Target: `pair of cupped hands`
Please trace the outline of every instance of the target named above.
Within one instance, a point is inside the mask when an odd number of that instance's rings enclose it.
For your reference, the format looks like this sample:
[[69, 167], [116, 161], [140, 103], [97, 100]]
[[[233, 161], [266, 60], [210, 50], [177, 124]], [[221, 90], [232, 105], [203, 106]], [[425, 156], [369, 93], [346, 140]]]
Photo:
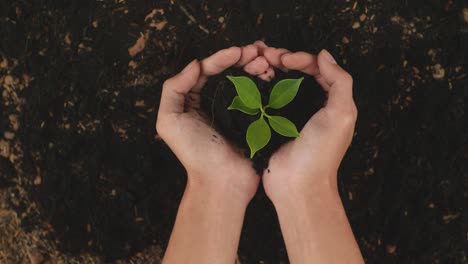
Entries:
[[248, 73], [269, 82], [274, 76], [276, 68], [284, 71], [297, 70], [314, 77], [327, 95], [327, 100], [323, 107], [311, 117], [301, 131], [299, 137], [282, 146], [271, 158], [262, 178], [264, 189], [269, 198], [275, 203], [294, 195], [295, 199], [313, 195], [314, 190], [327, 190], [337, 193], [336, 180], [338, 168], [344, 155], [352, 140], [357, 111], [352, 95], [352, 77], [339, 66], [328, 51], [322, 50], [317, 56], [304, 52], [291, 52], [285, 49], [269, 47], [261, 41], [242, 47], [233, 47], [219, 51], [211, 56], [200, 61], [194, 60], [181, 72], [164, 82], [156, 126], [157, 132], [175, 154], [187, 170], [188, 179], [187, 186], [208, 194], [216, 199], [233, 199], [241, 203], [248, 204], [257, 190], [260, 180], [249, 159], [235, 146], [229, 142], [214, 128], [210, 125], [204, 114], [200, 112], [200, 94], [209, 77], [219, 74], [231, 67], [242, 67]]

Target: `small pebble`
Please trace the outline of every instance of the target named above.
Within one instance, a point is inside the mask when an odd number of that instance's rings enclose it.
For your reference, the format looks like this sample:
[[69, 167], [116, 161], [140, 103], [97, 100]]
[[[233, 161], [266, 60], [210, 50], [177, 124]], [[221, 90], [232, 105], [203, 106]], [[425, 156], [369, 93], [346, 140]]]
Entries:
[[448, 215], [444, 215], [442, 218], [445, 224], [447, 224], [452, 221], [458, 218], [459, 216], [459, 214], [446, 214]]
[[7, 75], [6, 77], [5, 75], [4, 81], [4, 85], [9, 86], [15, 85], [14, 84], [14, 79], [11, 75]]
[[27, 254], [31, 264], [38, 264], [43, 263], [44, 259], [44, 257], [37, 248], [32, 248], [27, 251]]
[[218, 18], [218, 22], [220, 23], [224, 23], [225, 19], [225, 18], [221, 16], [221, 17]]
[[33, 181], [34, 185], [40, 185], [42, 183], [42, 179], [41, 176], [37, 175]]
[[445, 76], [445, 69], [439, 64], [437, 64], [432, 67], [433, 77], [434, 79], [438, 80], [442, 80]]
[[258, 17], [257, 18], [257, 25], [260, 25], [262, 23], [263, 19], [263, 13], [260, 13]]
[[350, 41], [345, 35], [342, 39], [342, 43], [345, 44], [349, 44]]
[[5, 157], [3, 158], [8, 158], [10, 155], [10, 147], [7, 141], [1, 140], [0, 141], [0, 156]]
[[67, 32], [64, 38], [64, 42], [69, 46], [72, 44], [71, 35], [71, 34]]
[[18, 115], [14, 115], [12, 114], [8, 116], [10, 123], [10, 124], [14, 131], [18, 131], [19, 127], [19, 124]]
[[7, 131], [3, 133], [5, 134], [4, 135], [5, 139], [11, 140], [14, 139], [15, 135], [13, 132]]
[[0, 69], [6, 69], [8, 66], [8, 60], [5, 58], [4, 57], [0, 63]]
[[403, 19], [399, 16], [394, 16], [390, 18], [391, 22], [394, 24], [400, 24], [402, 20]]
[[357, 29], [360, 28], [360, 23], [361, 22], [357, 21], [353, 23], [352, 27], [353, 29]]
[[392, 254], [394, 254], [395, 253], [397, 248], [396, 245], [387, 245], [386, 248], [387, 253]]
[[359, 18], [362, 23], [367, 17], [366, 14], [362, 13], [364, 14], [361, 14]]

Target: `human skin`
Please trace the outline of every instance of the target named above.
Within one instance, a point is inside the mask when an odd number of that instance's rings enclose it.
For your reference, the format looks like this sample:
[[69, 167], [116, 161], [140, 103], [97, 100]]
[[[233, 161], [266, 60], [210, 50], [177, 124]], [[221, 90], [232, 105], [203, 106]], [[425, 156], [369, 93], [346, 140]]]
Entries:
[[254, 60], [258, 57], [257, 46], [250, 45], [242, 48], [234, 47], [220, 51], [213, 55], [201, 61], [193, 61], [180, 73], [165, 82], [163, 88], [156, 126], [157, 132], [179, 159], [187, 171], [187, 185], [178, 212], [176, 220], [163, 263], [235, 263], [241, 227], [243, 222], [245, 209], [258, 188], [260, 178], [253, 169], [251, 161], [214, 129], [200, 110], [200, 93], [209, 76], [218, 74], [231, 66], [244, 67], [253, 74], [260, 73], [266, 70], [268, 66]]
[[342, 159], [352, 140], [357, 116], [357, 111], [352, 95], [352, 77], [338, 65], [335, 60], [328, 51], [324, 50], [317, 56], [302, 52], [291, 53], [269, 48], [265, 54], [268, 61], [276, 67], [283, 67], [289, 70], [298, 70], [311, 75], [320, 83], [328, 98], [324, 107], [311, 117], [300, 133], [300, 137], [283, 146], [271, 157], [268, 168], [264, 171], [263, 178], [264, 189], [276, 208], [283, 236], [291, 263], [363, 263], [363, 259], [353, 234], [338, 193], [337, 182], [337, 172]]
[[263, 178], [265, 189], [277, 210], [291, 263], [309, 263], [313, 260], [318, 263], [361, 263], [362, 260], [336, 189], [336, 171], [351, 140], [357, 113], [352, 97], [352, 81], [349, 75], [331, 61], [328, 53], [322, 52], [318, 57], [305, 53], [292, 53], [286, 50], [267, 47], [262, 41], [240, 48], [234, 47], [221, 51], [201, 61], [193, 61], [180, 73], [164, 83], [156, 127], [159, 135], [170, 147], [187, 170], [187, 184], [163, 263], [234, 263], [245, 209], [258, 188], [259, 180], [248, 159], [209, 125], [205, 116], [200, 111], [200, 93], [209, 76], [218, 74], [232, 66], [243, 67], [245, 71], [267, 81], [274, 77], [273, 67], [283, 70], [300, 70], [315, 77], [329, 95], [327, 105], [313, 116], [301, 132], [301, 137], [282, 147], [272, 158]]

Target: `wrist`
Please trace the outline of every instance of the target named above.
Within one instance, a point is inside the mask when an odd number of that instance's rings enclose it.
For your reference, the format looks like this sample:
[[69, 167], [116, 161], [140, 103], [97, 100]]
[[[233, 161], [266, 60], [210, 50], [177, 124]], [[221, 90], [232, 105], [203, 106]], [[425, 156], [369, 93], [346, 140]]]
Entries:
[[304, 195], [292, 195], [285, 199], [279, 200], [273, 203], [278, 216], [279, 221], [282, 226], [285, 223], [296, 223], [292, 225], [303, 228], [303, 230], [309, 230], [314, 229], [314, 226], [323, 226], [324, 221], [328, 221], [331, 219], [346, 219], [346, 215], [340, 198], [337, 192], [326, 191], [322, 192], [308, 193]]
[[[265, 178], [264, 181], [265, 189], [268, 196], [275, 206], [287, 205], [294, 203], [305, 203], [305, 204], [324, 199], [326, 201], [335, 201], [340, 199], [336, 182], [336, 173], [331, 175], [319, 175], [313, 176], [309, 175], [306, 177], [298, 177], [293, 175], [289, 175], [279, 178]], [[283, 179], [283, 182], [278, 180]]]
[[299, 191], [291, 194], [280, 197], [278, 197], [272, 201], [274, 205], [277, 210], [285, 210], [291, 211], [295, 210], [300, 212], [302, 211], [306, 211], [312, 208], [322, 208], [326, 210], [330, 209], [331, 210], [342, 209], [341, 199], [337, 190], [331, 189], [321, 189], [316, 188], [307, 192], [303, 192]]
[[188, 175], [188, 179], [184, 195], [190, 197], [195, 197], [207, 201], [214, 201], [221, 205], [241, 207], [246, 207], [255, 193], [258, 186], [258, 179], [256, 183], [247, 184], [250, 186], [244, 186], [238, 183], [234, 183], [230, 181], [225, 181], [217, 175], [210, 177], [202, 177], [189, 173]]

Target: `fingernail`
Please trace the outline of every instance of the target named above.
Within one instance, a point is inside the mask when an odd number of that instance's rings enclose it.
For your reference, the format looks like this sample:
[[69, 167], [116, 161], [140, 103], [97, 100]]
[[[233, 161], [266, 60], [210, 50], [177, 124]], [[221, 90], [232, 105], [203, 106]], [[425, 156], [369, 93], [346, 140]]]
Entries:
[[197, 60], [196, 59], [194, 60], [185, 67], [181, 73], [184, 73], [190, 71], [194, 66]]
[[320, 52], [323, 53], [324, 58], [330, 63], [333, 64], [337, 64], [336, 60], [333, 57], [327, 50], [324, 49]]
[[260, 40], [258, 40], [254, 42], [254, 45], [257, 45], [263, 47], [267, 47], [267, 46], [264, 41]]

